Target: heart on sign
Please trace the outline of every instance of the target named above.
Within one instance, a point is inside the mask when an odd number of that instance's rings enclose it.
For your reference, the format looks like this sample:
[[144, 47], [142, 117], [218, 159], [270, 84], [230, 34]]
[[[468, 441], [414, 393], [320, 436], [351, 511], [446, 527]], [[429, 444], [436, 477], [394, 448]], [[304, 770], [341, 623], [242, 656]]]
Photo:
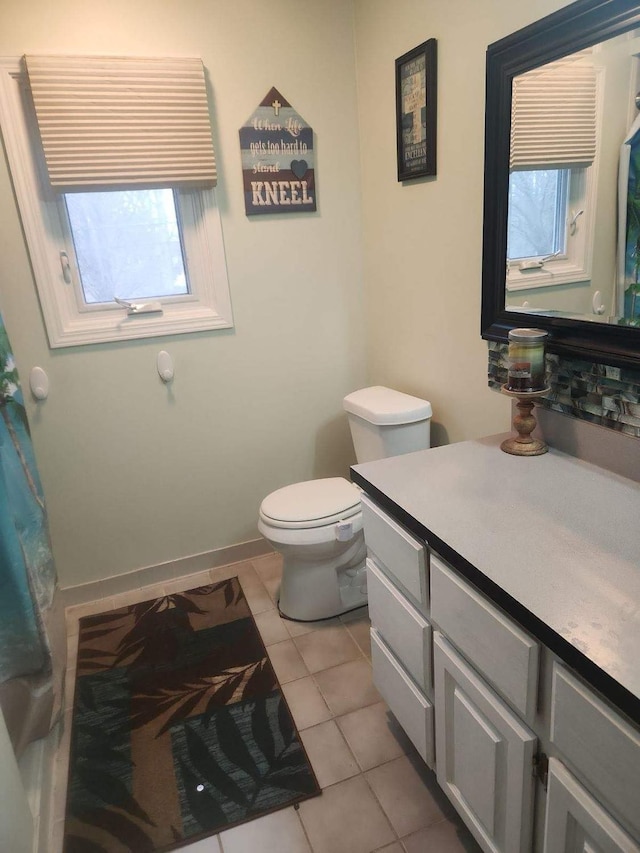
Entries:
[[306, 173], [308, 169], [308, 163], [304, 160], [292, 160], [290, 166], [291, 170], [297, 179], [302, 179]]

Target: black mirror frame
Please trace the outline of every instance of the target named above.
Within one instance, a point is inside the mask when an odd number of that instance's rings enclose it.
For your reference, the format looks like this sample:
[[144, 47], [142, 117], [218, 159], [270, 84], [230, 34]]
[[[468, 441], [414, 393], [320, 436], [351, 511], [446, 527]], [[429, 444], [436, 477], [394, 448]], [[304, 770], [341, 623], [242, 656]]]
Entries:
[[486, 340], [507, 342], [510, 328], [528, 326], [545, 329], [549, 334], [548, 350], [559, 354], [615, 366], [640, 368], [640, 328], [597, 323], [590, 321], [509, 311], [505, 307], [506, 258], [512, 80], [515, 76], [554, 60], [640, 26], [640, 2], [636, 0], [578, 0], [570, 5], [490, 45], [487, 49], [483, 253], [481, 335]]

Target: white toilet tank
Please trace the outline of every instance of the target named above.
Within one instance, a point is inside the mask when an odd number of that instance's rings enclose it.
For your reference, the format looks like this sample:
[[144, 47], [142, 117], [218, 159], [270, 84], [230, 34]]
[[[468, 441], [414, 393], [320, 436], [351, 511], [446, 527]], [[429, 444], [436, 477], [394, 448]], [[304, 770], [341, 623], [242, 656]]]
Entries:
[[353, 392], [345, 397], [343, 402], [344, 408], [348, 415], [350, 428], [357, 459], [361, 463], [430, 448], [430, 422], [432, 415], [432, 408], [430, 402], [381, 386], [374, 386]]

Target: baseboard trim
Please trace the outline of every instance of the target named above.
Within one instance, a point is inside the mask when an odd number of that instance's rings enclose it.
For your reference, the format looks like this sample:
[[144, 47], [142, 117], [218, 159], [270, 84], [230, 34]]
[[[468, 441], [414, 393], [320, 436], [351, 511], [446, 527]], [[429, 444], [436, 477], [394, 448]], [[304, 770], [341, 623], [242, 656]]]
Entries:
[[66, 587], [60, 590], [64, 607], [82, 604], [137, 589], [148, 585], [171, 581], [190, 574], [264, 556], [273, 552], [273, 548], [263, 537], [254, 540], [141, 568], [109, 578], [78, 585]]

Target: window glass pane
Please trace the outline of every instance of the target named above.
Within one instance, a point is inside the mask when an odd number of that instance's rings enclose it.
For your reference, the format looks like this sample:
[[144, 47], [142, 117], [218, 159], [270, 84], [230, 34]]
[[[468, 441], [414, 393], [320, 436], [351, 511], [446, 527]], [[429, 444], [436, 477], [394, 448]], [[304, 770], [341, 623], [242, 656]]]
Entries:
[[512, 171], [509, 181], [508, 238], [507, 254], [508, 259], [539, 257], [565, 251], [565, 230], [569, 175], [569, 170]]
[[64, 194], [71, 227], [84, 297], [87, 304], [111, 302], [115, 296], [126, 300], [153, 297], [183, 295], [189, 293], [173, 191], [169, 189], [141, 190]]

